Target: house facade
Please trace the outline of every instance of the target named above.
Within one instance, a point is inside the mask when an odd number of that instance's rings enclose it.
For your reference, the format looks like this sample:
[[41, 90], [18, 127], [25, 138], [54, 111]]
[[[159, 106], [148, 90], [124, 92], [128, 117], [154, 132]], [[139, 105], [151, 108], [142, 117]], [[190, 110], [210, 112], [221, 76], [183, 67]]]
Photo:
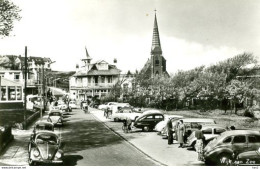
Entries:
[[[39, 92], [39, 83], [41, 83], [43, 68], [45, 72], [46, 71], [50, 71], [51, 69], [51, 64], [52, 62], [50, 58], [38, 57], [37, 57], [32, 56], [27, 58], [28, 68], [27, 66], [28, 71], [27, 78], [27, 90], [28, 94], [38, 94]], [[5, 56], [0, 56], [0, 76], [3, 78], [17, 82], [22, 83], [20, 84], [24, 85], [24, 65], [25, 57], [18, 56], [12, 55], [3, 55]]]
[[70, 77], [70, 81], [69, 85], [70, 89], [70, 96], [72, 99], [81, 100], [85, 100], [89, 98], [95, 98], [100, 99], [108, 94], [119, 80], [120, 76], [120, 71], [116, 66], [116, 60], [114, 60], [114, 64], [109, 64], [107, 61], [103, 60], [98, 61], [93, 63], [91, 63], [92, 58], [91, 58], [86, 49], [86, 58], [82, 59], [82, 62], [84, 62], [84, 64], [80, 69], [78, 65], [77, 67], [76, 73], [72, 76]]

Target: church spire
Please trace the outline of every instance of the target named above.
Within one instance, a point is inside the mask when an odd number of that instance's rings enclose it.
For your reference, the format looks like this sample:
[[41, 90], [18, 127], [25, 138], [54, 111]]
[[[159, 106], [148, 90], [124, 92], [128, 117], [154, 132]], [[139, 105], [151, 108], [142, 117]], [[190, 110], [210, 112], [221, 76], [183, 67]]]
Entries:
[[162, 54], [162, 51], [160, 41], [158, 26], [157, 22], [156, 9], [155, 11], [155, 15], [154, 24], [153, 33], [152, 44], [151, 53], [155, 53]]

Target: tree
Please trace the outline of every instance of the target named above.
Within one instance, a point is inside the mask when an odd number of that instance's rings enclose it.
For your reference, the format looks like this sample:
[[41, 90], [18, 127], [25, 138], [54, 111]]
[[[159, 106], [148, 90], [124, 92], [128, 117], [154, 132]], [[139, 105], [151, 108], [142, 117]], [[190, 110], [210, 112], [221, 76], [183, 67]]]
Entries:
[[21, 18], [19, 14], [20, 10], [21, 11], [18, 6], [17, 6], [10, 1], [8, 0], [0, 0], [0, 36], [9, 36], [11, 31], [12, 31], [14, 22], [16, 20], [20, 20]]

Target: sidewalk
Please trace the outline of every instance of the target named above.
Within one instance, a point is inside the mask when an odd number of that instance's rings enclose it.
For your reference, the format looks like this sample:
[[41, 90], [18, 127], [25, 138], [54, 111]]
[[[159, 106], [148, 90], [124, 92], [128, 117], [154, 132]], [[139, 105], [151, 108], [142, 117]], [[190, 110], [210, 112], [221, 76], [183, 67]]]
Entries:
[[173, 145], [168, 145], [166, 140], [161, 138], [161, 136], [158, 136], [156, 132], [140, 132], [140, 130], [133, 131], [133, 133], [123, 133], [122, 129], [118, 127], [119, 124], [115, 122], [111, 122], [111, 119], [106, 119], [103, 115], [103, 111], [91, 108], [89, 112], [95, 116], [95, 117], [101, 121], [108, 127], [113, 130], [124, 138], [131, 144], [148, 156], [155, 160], [164, 165], [173, 166], [199, 166], [204, 165], [204, 163], [200, 161], [197, 160], [197, 153], [194, 151], [188, 150], [185, 148], [178, 148], [179, 144], [178, 145], [175, 141]]

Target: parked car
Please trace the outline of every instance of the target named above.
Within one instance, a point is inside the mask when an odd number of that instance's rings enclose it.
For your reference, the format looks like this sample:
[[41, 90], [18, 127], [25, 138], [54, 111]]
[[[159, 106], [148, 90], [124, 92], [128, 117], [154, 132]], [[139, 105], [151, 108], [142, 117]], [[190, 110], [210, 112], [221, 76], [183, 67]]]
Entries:
[[46, 121], [39, 121], [37, 122], [36, 122], [33, 128], [33, 131], [31, 135], [31, 139], [35, 138], [36, 134], [40, 131], [54, 131], [54, 124], [50, 122]]
[[149, 114], [144, 114], [136, 119], [134, 123], [134, 125], [136, 128], [140, 128], [144, 131], [152, 131], [157, 123], [159, 123], [159, 122], [164, 120], [164, 115], [161, 113], [147, 113]]
[[112, 115], [113, 114], [117, 112], [119, 108], [127, 107], [131, 107], [132, 106], [128, 103], [119, 103], [112, 105], [108, 107], [111, 111]]
[[[223, 126], [215, 124], [207, 124], [203, 125], [201, 130], [204, 135], [205, 139], [205, 145], [206, 145], [212, 140], [218, 136], [222, 133], [226, 131], [226, 128]], [[187, 142], [187, 146], [192, 147], [194, 150], [195, 146], [197, 139], [195, 136], [195, 131], [193, 131], [191, 135], [188, 137]]]
[[65, 111], [63, 112], [68, 111], [72, 109], [64, 102], [60, 100], [58, 102], [58, 106], [60, 110]]
[[49, 113], [48, 120], [48, 121], [53, 123], [55, 125], [63, 125], [63, 121], [62, 112], [61, 114], [60, 110], [53, 110]]
[[205, 162], [206, 164], [227, 165], [233, 160], [233, 155], [235, 154], [239, 154], [244, 152], [257, 150], [260, 146], [260, 133], [259, 131], [247, 130], [230, 130], [232, 131], [227, 131], [223, 133], [210, 142], [204, 149], [204, 156]]
[[108, 107], [114, 105], [118, 103], [116, 102], [107, 102], [109, 103], [105, 103], [98, 106], [98, 109], [103, 110], [107, 109]]
[[28, 147], [29, 156], [28, 161], [29, 165], [34, 165], [42, 163], [57, 164], [62, 164], [63, 162], [63, 152], [60, 148], [61, 142], [59, 138], [54, 132], [48, 131], [41, 131], [36, 134], [36, 136], [31, 140], [30, 141]]
[[147, 110], [142, 113], [144, 114], [157, 113], [161, 113], [161, 111], [152, 109], [153, 110]]
[[69, 107], [71, 107], [71, 109], [77, 109], [77, 106], [75, 101], [70, 101], [69, 103]]
[[133, 108], [129, 107], [123, 107], [118, 111], [117, 111], [114, 113], [112, 113], [112, 120], [117, 121], [125, 120], [125, 119], [129, 118], [132, 120], [130, 121], [135, 121], [138, 117], [142, 115], [142, 113], [136, 112], [135, 112]]
[[164, 115], [165, 119], [164, 120], [159, 122], [155, 127], [154, 130], [159, 132], [160, 135], [161, 133], [161, 132], [166, 126], [169, 119], [178, 119], [183, 118], [183, 116], [175, 115]]
[[[235, 158], [234, 163], [235, 165], [250, 166], [259, 166], [260, 164], [260, 148], [258, 148], [258, 150], [249, 151], [238, 154], [236, 160]], [[259, 143], [259, 140], [258, 141]]]
[[[175, 120], [172, 121], [172, 124], [173, 128], [177, 125], [177, 121], [179, 120], [183, 120], [184, 126], [185, 124], [186, 130], [185, 137], [188, 138], [192, 132], [198, 129], [200, 123], [201, 125], [206, 124], [215, 124], [217, 123], [213, 120], [215, 119], [201, 118], [180, 118], [182, 119]], [[162, 138], [168, 138], [168, 134], [167, 127], [165, 127], [161, 132]], [[173, 136], [175, 140], [175, 132], [173, 135]]]

